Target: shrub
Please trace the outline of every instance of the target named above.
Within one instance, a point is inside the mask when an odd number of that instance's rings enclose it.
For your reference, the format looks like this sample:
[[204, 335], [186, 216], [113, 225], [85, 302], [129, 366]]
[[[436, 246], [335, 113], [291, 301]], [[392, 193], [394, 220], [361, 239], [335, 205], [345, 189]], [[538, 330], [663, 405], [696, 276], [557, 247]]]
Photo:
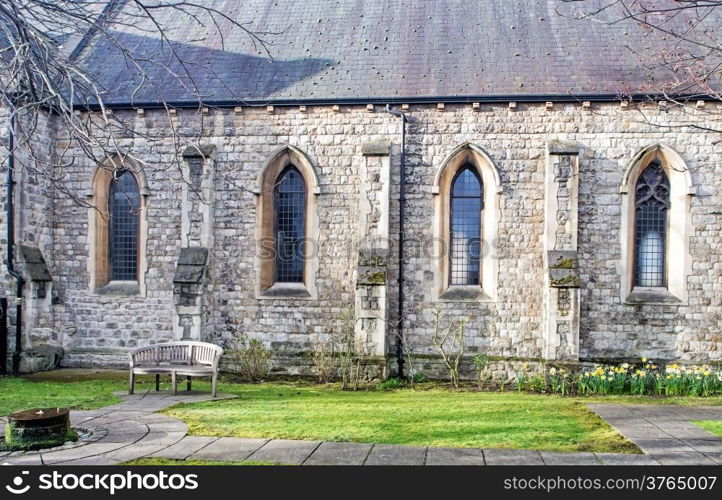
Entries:
[[376, 386], [377, 389], [382, 390], [392, 390], [400, 388], [402, 385], [402, 380], [397, 377], [392, 377], [380, 382]]
[[500, 392], [504, 392], [509, 381], [507, 373], [503, 373], [500, 378], [499, 381], [499, 390]]
[[449, 373], [449, 379], [454, 387], [459, 387], [460, 377], [459, 371], [466, 344], [465, 328], [471, 319], [470, 317], [461, 318], [458, 322], [452, 320], [446, 327], [441, 327], [441, 319], [443, 314], [439, 311], [434, 311], [435, 325], [432, 341], [434, 347], [440, 355]]
[[270, 363], [272, 354], [271, 350], [265, 348], [262, 342], [257, 339], [249, 339], [242, 333], [225, 351], [225, 355], [244, 380], [255, 381], [264, 379], [270, 371]]
[[334, 355], [334, 346], [332, 340], [324, 340], [317, 338], [312, 341], [311, 355], [313, 366], [313, 370], [319, 383], [328, 383], [332, 378], [336, 370]]
[[331, 335], [331, 341], [333, 344], [333, 351], [335, 351], [338, 370], [342, 382], [341, 389], [348, 389], [352, 384], [354, 389], [358, 388], [360, 373], [360, 360], [356, 353], [355, 338], [355, 326], [357, 320], [354, 309], [346, 309], [339, 315], [340, 328]]
[[477, 373], [478, 388], [483, 389], [485, 385], [492, 377], [488, 370], [489, 370], [490, 362], [488, 355], [484, 354], [477, 354], [473, 359], [475, 368]]

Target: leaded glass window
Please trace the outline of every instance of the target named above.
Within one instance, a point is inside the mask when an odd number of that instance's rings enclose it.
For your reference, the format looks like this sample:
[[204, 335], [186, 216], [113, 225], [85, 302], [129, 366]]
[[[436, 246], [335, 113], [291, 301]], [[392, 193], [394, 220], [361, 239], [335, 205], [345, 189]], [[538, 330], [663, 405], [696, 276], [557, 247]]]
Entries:
[[275, 233], [276, 239], [275, 274], [275, 282], [304, 282], [304, 271], [306, 192], [305, 182], [299, 171], [293, 166], [289, 166], [281, 174], [275, 188]]
[[450, 265], [450, 285], [479, 285], [480, 281], [481, 214], [482, 204], [482, 185], [479, 176], [471, 166], [465, 166], [455, 177], [451, 184]]
[[109, 212], [110, 216], [109, 237], [110, 280], [126, 280], [133, 281], [137, 280], [140, 195], [138, 185], [133, 174], [127, 170], [117, 171], [110, 184], [109, 201]]
[[657, 162], [652, 162], [642, 173], [637, 182], [635, 192], [635, 206], [636, 210], [635, 229], [635, 255], [634, 286], [661, 287], [666, 286], [666, 253], [668, 214], [670, 207], [670, 189], [668, 179], [661, 165]]

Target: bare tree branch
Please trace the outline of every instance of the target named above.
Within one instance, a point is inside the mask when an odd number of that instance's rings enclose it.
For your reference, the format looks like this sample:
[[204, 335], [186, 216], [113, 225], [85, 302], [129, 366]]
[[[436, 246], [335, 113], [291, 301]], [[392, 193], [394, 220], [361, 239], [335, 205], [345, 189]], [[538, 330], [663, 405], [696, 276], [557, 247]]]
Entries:
[[[561, 0], [556, 13], [569, 18], [612, 25], [628, 25], [630, 29], [641, 30], [645, 38], [651, 40], [649, 46], [626, 46], [639, 60], [640, 67], [649, 71], [649, 83], [636, 92], [649, 95], [649, 101], [666, 100], [674, 108], [689, 116], [690, 120], [672, 125], [657, 123], [651, 120], [643, 107], [637, 107], [638, 115], [643, 122], [666, 128], [689, 128], [717, 132], [722, 132], [722, 114], [718, 106], [696, 107], [698, 100], [722, 101], [722, 37], [719, 22], [722, 11], [722, 0]], [[667, 75], [661, 79], [651, 77], [658, 74]], [[619, 96], [628, 100], [630, 96]]]
[[[206, 132], [206, 121], [203, 115], [204, 100], [208, 99], [197, 79], [198, 74], [209, 75], [219, 81], [226, 91], [241, 103], [241, 99], [208, 62], [195, 59], [178, 49], [177, 34], [199, 27], [203, 35], [193, 42], [200, 44], [215, 39], [225, 48], [225, 37], [236, 31], [248, 37], [254, 48], [271, 58], [271, 39], [277, 32], [253, 30], [250, 20], [238, 20], [214, 7], [212, 3], [180, 0], [0, 0], [0, 109], [6, 109], [12, 117], [15, 151], [23, 151], [16, 159], [16, 169], [26, 169], [32, 177], [42, 177], [55, 189], [82, 205], [89, 203], [68, 183], [68, 168], [78, 162], [77, 151], [93, 164], [110, 169], [145, 169], [149, 165], [143, 154], [137, 154], [124, 138], [143, 139], [148, 144], [167, 139], [136, 128], [133, 118], [110, 112], [106, 100], [109, 92], [83, 63], [83, 48], [101, 41], [112, 48], [125, 65], [134, 87], [130, 93], [131, 105], [140, 91], [152, 96], [166, 115], [175, 150], [171, 164], [163, 167], [172, 171], [200, 197], [194, 186], [183, 176], [182, 149], [189, 145], [199, 145]], [[193, 129], [193, 135], [178, 130], [173, 110], [164, 91], [170, 80], [194, 98], [202, 127]], [[38, 140], [39, 127], [53, 114], [64, 139], [53, 156], [43, 151]], [[139, 33], [157, 42], [153, 51], [139, 50], [129, 40], [128, 33]], [[240, 189], [247, 189], [226, 178]], [[225, 172], [215, 172], [223, 178]]]

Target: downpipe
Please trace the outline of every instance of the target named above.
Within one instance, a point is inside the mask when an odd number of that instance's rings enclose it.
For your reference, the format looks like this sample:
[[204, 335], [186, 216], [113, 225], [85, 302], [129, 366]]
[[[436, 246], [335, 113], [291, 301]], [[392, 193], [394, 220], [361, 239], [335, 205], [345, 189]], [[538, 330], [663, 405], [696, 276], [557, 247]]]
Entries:
[[392, 109], [388, 103], [385, 108], [388, 113], [401, 118], [400, 170], [399, 183], [399, 219], [398, 242], [399, 246], [398, 257], [398, 317], [396, 345], [396, 355], [399, 379], [404, 377], [404, 358], [403, 353], [404, 331], [404, 237], [405, 207], [405, 145], [406, 125], [408, 122], [408, 117], [401, 111]]
[[[6, 202], [7, 212], [6, 224], [7, 228], [7, 255], [6, 264], [8, 273], [15, 278], [16, 284], [16, 313], [15, 346], [12, 358], [12, 371], [13, 375], [18, 375], [22, 350], [22, 303], [24, 280], [21, 274], [15, 269], [14, 264], [15, 224], [14, 181], [15, 160], [14, 155], [14, 137], [13, 133], [15, 122], [15, 111], [13, 110], [10, 115], [9, 121], [8, 138], [7, 142], [9, 151], [8, 156], [7, 187], [7, 198]], [[5, 363], [6, 359], [1, 361]]]

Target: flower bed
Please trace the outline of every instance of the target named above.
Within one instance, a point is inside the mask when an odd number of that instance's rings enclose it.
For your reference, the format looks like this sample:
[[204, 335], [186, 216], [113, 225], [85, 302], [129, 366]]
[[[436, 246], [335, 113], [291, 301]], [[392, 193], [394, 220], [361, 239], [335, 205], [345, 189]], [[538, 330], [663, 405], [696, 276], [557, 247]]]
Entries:
[[[621, 394], [644, 395], [689, 396], [705, 397], [722, 393], [722, 371], [713, 369], [707, 365], [697, 365], [687, 366], [676, 364], [667, 365], [663, 369], [646, 358], [642, 358], [640, 365], [632, 365], [625, 363], [614, 366], [596, 366], [594, 370], [584, 372], [572, 377], [580, 394], [593, 395]], [[550, 372], [550, 379], [554, 377], [551, 373], [552, 368]]]

